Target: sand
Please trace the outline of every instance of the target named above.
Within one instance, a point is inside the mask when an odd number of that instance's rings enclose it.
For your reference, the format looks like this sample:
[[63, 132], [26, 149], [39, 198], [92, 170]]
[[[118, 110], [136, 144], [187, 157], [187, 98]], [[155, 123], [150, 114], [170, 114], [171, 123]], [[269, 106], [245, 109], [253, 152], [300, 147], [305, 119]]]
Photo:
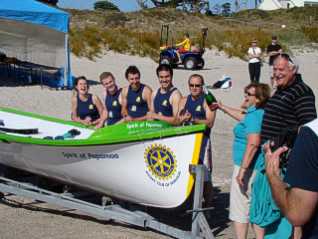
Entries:
[[[92, 238], [96, 239], [101, 238], [168, 238], [155, 232], [141, 230], [117, 224], [111, 224], [70, 215], [62, 215], [61, 210], [45, 210], [39, 211], [37, 206], [31, 208], [15, 207], [14, 204], [0, 204], [0, 238], [10, 239], [29, 238], [75, 238], [80, 239]], [[228, 207], [228, 197], [230, 178], [232, 167], [231, 155], [232, 131], [235, 121], [218, 111], [217, 118], [212, 133], [214, 169], [213, 180], [217, 190], [215, 201], [216, 210], [212, 214], [212, 229], [218, 238], [233, 238], [233, 231], [227, 219]], [[204, 56], [206, 64], [203, 70], [197, 71], [189, 71], [182, 69], [174, 69], [174, 85], [179, 88], [182, 94], [186, 95], [188, 91], [187, 86], [187, 78], [195, 72], [203, 75], [207, 84], [212, 84], [224, 75], [230, 76], [233, 80], [233, 87], [229, 90], [214, 90], [213, 94], [226, 105], [239, 106], [243, 99], [243, 89], [249, 82], [247, 62], [234, 58], [229, 58], [223, 54], [209, 49]], [[123, 86], [127, 84], [123, 74], [128, 65], [136, 65], [141, 71], [141, 81], [154, 89], [158, 89], [158, 82], [155, 72], [157, 65], [153, 60], [136, 56], [124, 55], [106, 51], [105, 55], [95, 61], [90, 61], [86, 59], [72, 56], [72, 71], [75, 76], [84, 75], [92, 81], [91, 91], [101, 97], [102, 87], [98, 83], [98, 75], [104, 71], [111, 71], [115, 76], [119, 85]], [[15, 108], [70, 120], [70, 105], [71, 91], [56, 90], [38, 86], [1, 86], [0, 91], [0, 101], [2, 106]], [[309, 83], [316, 96], [318, 92], [318, 83], [317, 79], [318, 71], [317, 65], [318, 61], [317, 52], [299, 52], [295, 55], [305, 82]], [[265, 64], [262, 68], [261, 81], [269, 84], [269, 66]], [[29, 202], [25, 199], [12, 197], [12, 199], [24, 202]], [[50, 205], [44, 204], [43, 208], [55, 208]]]

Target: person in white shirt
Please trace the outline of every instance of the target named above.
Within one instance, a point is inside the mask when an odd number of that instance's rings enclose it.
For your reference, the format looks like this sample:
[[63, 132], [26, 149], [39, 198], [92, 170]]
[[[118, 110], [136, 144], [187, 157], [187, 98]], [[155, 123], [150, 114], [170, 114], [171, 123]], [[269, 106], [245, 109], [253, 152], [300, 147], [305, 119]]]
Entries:
[[257, 40], [253, 39], [251, 43], [251, 47], [249, 47], [248, 52], [248, 57], [249, 61], [248, 67], [249, 71], [250, 79], [251, 82], [255, 82], [259, 83], [260, 76], [261, 72], [261, 57], [262, 51], [257, 45]]

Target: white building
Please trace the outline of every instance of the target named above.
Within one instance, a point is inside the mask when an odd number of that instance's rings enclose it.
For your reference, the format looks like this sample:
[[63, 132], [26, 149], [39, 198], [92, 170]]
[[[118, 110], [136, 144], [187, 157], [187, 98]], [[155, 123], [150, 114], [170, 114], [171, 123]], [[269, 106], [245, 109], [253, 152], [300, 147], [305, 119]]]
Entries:
[[285, 9], [295, 7], [302, 7], [307, 6], [318, 5], [318, 0], [263, 0], [263, 1], [258, 7], [258, 9], [265, 10], [274, 10], [283, 8]]

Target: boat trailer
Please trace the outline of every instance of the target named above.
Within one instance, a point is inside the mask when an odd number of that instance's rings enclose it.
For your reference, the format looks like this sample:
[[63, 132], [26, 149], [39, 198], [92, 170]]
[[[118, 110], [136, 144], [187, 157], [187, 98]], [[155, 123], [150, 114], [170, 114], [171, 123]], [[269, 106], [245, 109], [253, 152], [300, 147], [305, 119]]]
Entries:
[[118, 204], [106, 205], [106, 203], [102, 203], [101, 205], [89, 202], [76, 198], [72, 195], [60, 193], [56, 193], [31, 184], [22, 182], [4, 177], [0, 177], [0, 193], [30, 198], [37, 201], [44, 202], [70, 209], [79, 211], [100, 220], [111, 220], [137, 226], [146, 229], [151, 229], [176, 238], [183, 239], [214, 239], [214, 236], [205, 217], [204, 212], [208, 209], [203, 209], [202, 205], [204, 177], [204, 170], [203, 165], [190, 165], [189, 171], [196, 176], [193, 201], [193, 209], [186, 212], [192, 213], [192, 220], [191, 231], [185, 231], [175, 227], [160, 222], [154, 217], [142, 211], [138, 210], [135, 211], [126, 209]]

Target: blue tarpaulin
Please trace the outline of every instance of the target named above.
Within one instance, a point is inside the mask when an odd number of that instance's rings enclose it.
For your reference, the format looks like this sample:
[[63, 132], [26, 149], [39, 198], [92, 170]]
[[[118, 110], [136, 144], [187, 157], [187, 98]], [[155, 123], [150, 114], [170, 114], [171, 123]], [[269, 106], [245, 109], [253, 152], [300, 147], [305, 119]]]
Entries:
[[34, 0], [0, 0], [0, 17], [2, 18], [9, 19], [17, 21], [22, 21], [40, 25], [59, 31], [66, 33], [68, 32], [69, 14], [56, 8], [50, 7], [42, 3], [38, 2]]
[[[0, 48], [6, 54], [11, 57], [15, 57], [23, 62], [29, 62], [37, 64], [43, 64], [49, 67], [55, 67], [60, 70], [56, 75], [59, 79], [51, 85], [61, 87], [72, 88], [72, 80], [70, 68], [70, 60], [68, 40], [69, 21], [70, 17], [68, 13], [34, 0], [0, 0], [0, 32], [2, 40], [0, 43]], [[43, 77], [41, 72], [41, 82]], [[21, 48], [20, 52], [17, 51]]]

